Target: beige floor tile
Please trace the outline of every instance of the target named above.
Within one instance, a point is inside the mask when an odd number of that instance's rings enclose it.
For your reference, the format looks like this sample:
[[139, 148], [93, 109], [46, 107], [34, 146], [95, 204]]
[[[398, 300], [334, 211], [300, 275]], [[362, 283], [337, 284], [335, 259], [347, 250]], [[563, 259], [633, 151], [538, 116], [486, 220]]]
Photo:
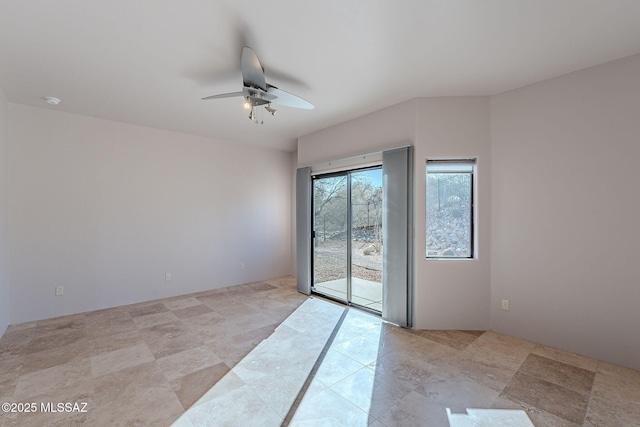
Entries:
[[157, 313], [133, 317], [134, 322], [139, 329], [143, 329], [158, 325], [174, 322], [179, 320], [177, 316], [173, 312], [169, 311]]
[[511, 358], [515, 360], [522, 360], [537, 346], [533, 343], [506, 335], [490, 331], [488, 331], [483, 334], [468, 347], [468, 349], [472, 347], [475, 351], [488, 350], [492, 350], [497, 354], [507, 358]]
[[110, 309], [105, 309], [93, 312], [85, 313], [85, 327], [88, 328], [102, 327], [107, 325], [132, 319], [130, 313], [123, 309], [115, 308]]
[[552, 383], [586, 395], [590, 395], [595, 375], [595, 372], [590, 371], [540, 356], [531, 353], [520, 367], [519, 371], [536, 377]]
[[191, 307], [203, 304], [196, 298], [192, 296], [190, 297], [181, 297], [171, 298], [163, 301], [164, 305], [170, 310], [177, 310]]
[[30, 353], [26, 356], [22, 370], [22, 374], [24, 374], [40, 370], [74, 361], [81, 360], [89, 357], [88, 344], [87, 338], [83, 337], [68, 344], [39, 351]]
[[451, 358], [442, 360], [442, 363], [438, 365], [442, 371], [452, 373], [472, 380], [482, 385], [493, 389], [497, 391], [501, 392], [511, 380], [519, 368], [520, 364], [515, 362], [510, 358], [506, 358], [501, 354], [497, 354], [493, 356], [486, 349], [480, 352], [468, 352], [470, 346], [458, 354], [452, 355]]
[[165, 312], [170, 310], [164, 304], [159, 302], [153, 303], [144, 303], [141, 305], [136, 305], [129, 310], [129, 314], [130, 314], [132, 318], [136, 317]]
[[598, 360], [590, 358], [551, 347], [537, 344], [532, 351], [532, 353], [541, 356], [590, 371], [595, 372], [598, 364]]
[[582, 424], [584, 420], [587, 408], [589, 397], [583, 394], [577, 392], [537, 378], [524, 373], [518, 372], [504, 390], [500, 396], [511, 400], [515, 400], [541, 409], [547, 412], [577, 424]]
[[383, 357], [385, 353], [384, 349], [381, 349], [378, 341], [373, 340], [363, 336], [356, 336], [356, 337], [339, 344], [331, 347], [332, 349], [341, 353], [361, 364], [365, 366], [373, 362], [378, 358]]
[[483, 386], [474, 381], [451, 374], [445, 374], [439, 373], [430, 376], [424, 383], [416, 387], [415, 391], [427, 397], [429, 400], [457, 411], [463, 411], [468, 408], [491, 408], [492, 404], [499, 394], [496, 390]]
[[175, 353], [165, 357], [157, 359], [157, 363], [166, 377], [170, 381], [223, 362], [223, 359], [218, 356], [211, 345], [203, 345], [198, 347]]
[[173, 310], [173, 314], [180, 319], [184, 319], [196, 316], [213, 312], [212, 309], [204, 304], [200, 303], [197, 305], [195, 305], [184, 308], [178, 309]]
[[580, 425], [547, 412], [534, 406], [526, 404], [522, 402], [513, 401], [503, 397], [498, 397], [490, 407], [497, 409], [515, 409], [524, 411], [526, 414], [536, 427], [576, 427]]
[[225, 336], [208, 343], [216, 354], [230, 367], [234, 366], [244, 358], [262, 339], [252, 340], [237, 340], [238, 336]]
[[75, 329], [54, 331], [34, 336], [29, 345], [28, 349], [30, 353], [62, 347], [71, 344], [80, 339], [86, 338], [86, 332], [84, 328], [79, 329]]
[[638, 371], [604, 362], [599, 362], [593, 386], [593, 396], [600, 398], [627, 401], [640, 404], [640, 371]]
[[192, 408], [216, 398], [227, 393], [246, 386], [246, 383], [235, 374], [233, 370], [231, 370], [217, 381], [215, 385], [205, 392], [192, 406]]
[[222, 392], [210, 397], [207, 401], [197, 404], [189, 409], [188, 414], [190, 419], [195, 426], [200, 425], [228, 426], [232, 427], [238, 425], [239, 419], [242, 425], [253, 426], [276, 427], [280, 425], [282, 418], [274, 411], [246, 384], [238, 388], [230, 390], [226, 389]]
[[47, 394], [55, 395], [61, 389], [77, 387], [80, 392], [85, 393], [93, 392], [93, 384], [91, 378], [91, 366], [88, 358], [52, 367], [20, 376], [13, 397], [18, 401], [23, 401], [31, 397]]
[[162, 388], [150, 387], [139, 391], [138, 393], [127, 396], [127, 399], [122, 399], [97, 407], [96, 411], [96, 415], [99, 420], [101, 425], [110, 426], [169, 426], [183, 414], [183, 408], [175, 394], [171, 388]]
[[268, 310], [271, 311], [276, 311], [280, 309], [287, 308], [288, 306], [286, 303], [282, 302], [277, 299], [264, 298], [262, 294], [259, 298], [253, 298], [246, 301], [245, 303], [250, 306], [260, 311]]
[[364, 334], [364, 336], [370, 337], [372, 336], [379, 340], [382, 346], [389, 347], [392, 351], [407, 350], [407, 351], [417, 344], [415, 342], [426, 342], [433, 343], [433, 341], [427, 341], [418, 334], [409, 329], [399, 327], [390, 323], [383, 322], [375, 329]]
[[232, 336], [245, 332], [239, 329], [232, 323], [230, 319], [221, 318], [216, 313], [211, 313], [183, 319], [182, 322], [189, 330], [193, 334], [199, 338], [202, 342], [206, 343], [221, 340], [228, 336]]
[[278, 374], [277, 378], [271, 377], [263, 377], [246, 383], [263, 401], [268, 406], [278, 414], [283, 417], [287, 414], [308, 377], [308, 373], [295, 368], [291, 367]]
[[9, 333], [5, 333], [0, 341], [0, 354], [4, 355], [21, 356], [25, 356], [28, 354], [33, 335], [34, 328], [30, 328], [23, 333], [22, 331], [13, 331]]
[[94, 377], [98, 377], [107, 374], [155, 360], [153, 355], [145, 343], [141, 343], [136, 345], [105, 353], [102, 353], [95, 356], [91, 356], [91, 370]]
[[372, 417], [377, 418], [389, 409], [408, 394], [411, 390], [395, 378], [383, 375], [369, 368], [364, 368], [345, 378], [329, 388], [357, 406]]
[[195, 403], [231, 370], [226, 364], [222, 363], [217, 364], [180, 377], [172, 380], [170, 384], [186, 411]]
[[358, 334], [362, 334], [381, 325], [383, 320], [377, 316], [367, 314], [351, 308], [348, 312], [341, 327], [352, 331]]
[[627, 401], [623, 401], [596, 397], [591, 397], [585, 419], [584, 426], [589, 427], [627, 426], [640, 427], [640, 403], [631, 403]]
[[91, 356], [109, 352], [133, 346], [144, 342], [143, 338], [139, 331], [136, 328], [135, 330], [118, 333], [111, 335], [98, 336], [96, 337], [89, 333], [88, 344], [88, 348]]
[[263, 348], [259, 345], [233, 368], [234, 373], [245, 382], [250, 382], [255, 381], [264, 377], [272, 378], [276, 378], [290, 367], [289, 363], [283, 355], [285, 353], [274, 353], [267, 348]]
[[228, 317], [236, 320], [240, 320], [245, 316], [260, 313], [260, 310], [250, 306], [247, 304], [233, 300], [231, 302], [217, 307], [212, 307], [208, 304], [204, 303], [211, 308], [213, 312], [223, 317]]
[[436, 427], [450, 427], [445, 407], [438, 404], [415, 392], [410, 392], [408, 395], [377, 419], [386, 426], [421, 427], [426, 425]]
[[195, 298], [202, 303], [206, 305], [215, 311], [227, 307], [231, 307], [240, 306], [243, 304], [237, 301], [231, 296], [221, 292], [210, 295], [198, 296]]
[[[367, 426], [375, 420], [370, 418], [368, 414], [335, 392], [329, 389], [326, 389], [308, 398], [305, 397], [295, 412], [289, 425], [293, 427], [302, 426]], [[326, 409], [331, 407], [331, 411]]]
[[120, 400], [127, 400], [129, 395], [134, 395], [143, 391], [148, 388], [170, 388], [169, 383], [158, 366], [153, 360], [123, 369], [97, 377], [94, 381], [94, 389], [96, 404], [103, 405]]
[[277, 287], [265, 281], [260, 281], [262, 282], [251, 283], [248, 285], [251, 290], [258, 293], [262, 292], [276, 289]]
[[[405, 345], [398, 345], [395, 349], [402, 352], [408, 356], [418, 359], [429, 365], [431, 372], [449, 372], [457, 361], [457, 357], [462, 353], [452, 348], [418, 336], [417, 339], [408, 341]], [[457, 372], [454, 368], [453, 372]]]
[[85, 318], [84, 314], [79, 314], [77, 315], [65, 316], [46, 320], [38, 321], [34, 331], [34, 336], [38, 337], [46, 334], [62, 332], [80, 329], [85, 329]]
[[274, 319], [266, 313], [252, 313], [246, 315], [238, 316], [228, 319], [231, 328], [233, 328], [232, 333], [235, 334], [260, 328], [273, 325], [273, 330], [277, 325], [275, 319]]
[[4, 334], [11, 334], [12, 332], [21, 331], [26, 332], [27, 329], [35, 328], [37, 323], [37, 321], [33, 321], [29, 322], [25, 322], [16, 324], [9, 325], [6, 330]]
[[[45, 426], [156, 425], [182, 427], [209, 425], [213, 415], [223, 425], [280, 425], [306, 380], [311, 381], [294, 415], [294, 425], [350, 425], [397, 426], [426, 425], [466, 426], [525, 425], [524, 415], [537, 427], [640, 426], [640, 372], [492, 332], [472, 331], [413, 331], [385, 323], [378, 317], [317, 298], [297, 294], [295, 278], [287, 277], [226, 288], [217, 288], [193, 294], [10, 326], [0, 340], [0, 401], [26, 401], [49, 402], [83, 400], [89, 404], [89, 414], [0, 414], [0, 426]], [[313, 378], [308, 376], [343, 313], [347, 316]]]
[[[11, 414], [10, 421], [5, 425], [10, 426], [38, 426], [61, 425], [73, 425], [74, 422], [86, 419], [89, 413], [95, 409], [95, 405], [93, 389], [90, 377], [85, 377], [74, 383], [66, 384], [62, 384], [49, 390], [43, 389], [43, 392], [29, 397], [20, 399], [19, 402], [27, 402], [34, 403], [36, 408], [35, 412], [27, 413]], [[71, 404], [70, 411], [66, 409], [64, 405], [68, 403]], [[63, 404], [62, 410], [58, 407], [59, 403]], [[84, 409], [87, 412], [79, 412]]]
[[180, 321], [166, 323], [141, 330], [141, 332], [145, 341], [155, 357], [160, 358], [188, 349], [203, 345], [205, 343], [195, 334], [190, 332], [188, 328]]
[[331, 386], [355, 373], [364, 367], [364, 365], [355, 361], [347, 356], [335, 350], [329, 350], [326, 354], [319, 367], [314, 378], [326, 386]]
[[456, 413], [447, 407], [447, 415], [451, 424], [455, 426], [468, 424], [472, 427], [487, 427], [506, 426], [529, 427], [535, 427], [533, 423], [524, 410], [506, 410], [479, 408], [469, 408], [460, 413]]
[[320, 354], [325, 344], [323, 341], [315, 340], [290, 328], [285, 325], [280, 325], [266, 340], [261, 342], [250, 355], [258, 359], [261, 354], [266, 354], [270, 357], [279, 358], [285, 360], [288, 365], [295, 366], [302, 370], [309, 372]]
[[6, 352], [8, 353], [0, 353], [0, 383], [4, 380], [11, 378], [16, 378], [20, 375], [26, 356], [16, 355]]
[[400, 351], [391, 351], [368, 366], [383, 375], [394, 378], [401, 382], [404, 386], [410, 389], [414, 389], [420, 386], [424, 387], [427, 380], [432, 374], [433, 367], [421, 358], [417, 358]]
[[473, 333], [467, 333], [466, 331], [448, 330], [426, 330], [419, 334], [423, 337], [459, 350], [463, 350], [469, 345], [473, 343], [478, 337], [478, 335]]
[[269, 324], [265, 326], [254, 329], [249, 328], [244, 332], [236, 331], [239, 332], [229, 336], [231, 340], [237, 342], [251, 341], [256, 343], [256, 344], [272, 335], [275, 331], [279, 324]]
[[86, 328], [87, 334], [90, 338], [108, 337], [129, 332], [137, 332], [138, 329], [128, 312], [114, 312], [112, 313], [104, 313], [94, 318], [87, 316], [87, 324]]
[[196, 427], [191, 421], [189, 417], [187, 412], [185, 412], [176, 420], [171, 424], [171, 427]]

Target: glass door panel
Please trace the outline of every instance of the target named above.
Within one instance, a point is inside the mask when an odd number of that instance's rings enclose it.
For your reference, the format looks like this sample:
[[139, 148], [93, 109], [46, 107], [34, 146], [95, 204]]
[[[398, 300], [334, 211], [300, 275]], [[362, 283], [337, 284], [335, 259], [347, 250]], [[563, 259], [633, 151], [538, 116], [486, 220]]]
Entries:
[[313, 291], [349, 304], [353, 304], [379, 312], [382, 310], [382, 167], [368, 168], [313, 178], [314, 228], [313, 259]]
[[351, 302], [358, 305], [381, 312], [382, 306], [382, 168], [376, 168], [351, 172], [351, 243], [352, 247], [351, 268]]
[[348, 175], [344, 174], [313, 179], [314, 239], [313, 246], [313, 287], [314, 291], [345, 302], [349, 301], [348, 290], [348, 244], [349, 240], [348, 231]]

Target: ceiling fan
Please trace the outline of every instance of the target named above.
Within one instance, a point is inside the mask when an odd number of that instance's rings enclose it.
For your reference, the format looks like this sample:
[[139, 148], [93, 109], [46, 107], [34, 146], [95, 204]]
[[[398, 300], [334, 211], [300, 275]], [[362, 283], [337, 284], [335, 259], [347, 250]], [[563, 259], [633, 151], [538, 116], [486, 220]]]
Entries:
[[250, 110], [249, 119], [253, 121], [257, 124], [262, 124], [264, 120], [257, 118], [256, 112], [258, 109], [262, 117], [262, 110], [257, 107], [264, 106], [264, 109], [273, 116], [275, 115], [277, 110], [271, 108], [271, 103], [302, 109], [313, 109], [314, 105], [307, 101], [295, 95], [282, 90], [265, 82], [265, 78], [264, 69], [261, 65], [254, 51], [248, 47], [244, 47], [242, 52], [241, 63], [241, 68], [243, 80], [243, 88], [241, 92], [236, 92], [214, 95], [202, 98], [204, 100], [237, 97], [243, 96], [245, 100], [244, 108]]

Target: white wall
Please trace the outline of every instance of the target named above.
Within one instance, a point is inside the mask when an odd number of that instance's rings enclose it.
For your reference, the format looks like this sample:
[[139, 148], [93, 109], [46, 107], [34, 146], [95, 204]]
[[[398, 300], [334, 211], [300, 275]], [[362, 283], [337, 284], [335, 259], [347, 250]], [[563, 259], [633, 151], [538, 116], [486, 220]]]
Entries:
[[[417, 129], [415, 152], [415, 299], [416, 306], [415, 327], [422, 329], [488, 329], [490, 324], [489, 310], [490, 290], [490, 193], [491, 178], [489, 103], [488, 97], [449, 97], [445, 98], [423, 98], [418, 100]], [[475, 226], [476, 258], [468, 260], [444, 260], [426, 259], [426, 226], [425, 215], [426, 193], [425, 168], [427, 158], [477, 158]]]
[[[640, 241], [640, 167], [640, 54], [581, 71], [492, 97], [492, 234], [492, 326], [495, 330], [631, 367], [640, 370], [640, 341], [637, 336], [640, 323], [640, 263], [637, 258]], [[510, 299], [511, 311], [501, 312], [499, 305], [501, 298]]]
[[8, 218], [8, 207], [7, 203], [8, 195], [8, 160], [7, 156], [8, 146], [8, 123], [7, 116], [8, 104], [4, 94], [0, 89], [0, 336], [3, 334], [10, 321], [9, 312], [10, 305], [9, 294], [8, 269], [8, 234], [7, 230]]
[[298, 143], [298, 167], [315, 165], [325, 162], [344, 159], [411, 144], [415, 137], [416, 103], [412, 100], [339, 124], [299, 138]]
[[[307, 166], [329, 161], [361, 155], [409, 144], [414, 144], [415, 174], [414, 180], [415, 202], [415, 311], [414, 326], [418, 328], [481, 329], [489, 327], [489, 226], [490, 199], [489, 184], [490, 169], [489, 152], [489, 103], [485, 97], [461, 97], [457, 98], [436, 98], [412, 100], [329, 128], [300, 138], [298, 144], [298, 167]], [[425, 159], [429, 157], [477, 157], [481, 201], [478, 228], [480, 247], [479, 260], [425, 261]]]
[[[216, 140], [19, 105], [9, 104], [9, 230], [11, 323], [19, 322], [131, 303], [264, 279], [290, 273], [291, 175], [290, 153], [244, 146]], [[54, 297], [55, 285], [65, 286], [65, 296]], [[165, 272], [172, 273], [172, 281], [165, 281]], [[246, 263], [246, 270], [240, 270], [240, 263]]]

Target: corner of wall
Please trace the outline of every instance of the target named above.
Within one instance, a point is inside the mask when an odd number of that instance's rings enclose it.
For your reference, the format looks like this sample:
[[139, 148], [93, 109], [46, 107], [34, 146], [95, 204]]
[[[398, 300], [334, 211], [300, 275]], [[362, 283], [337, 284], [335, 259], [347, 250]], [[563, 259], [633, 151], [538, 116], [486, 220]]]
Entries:
[[8, 102], [3, 92], [0, 89], [0, 336], [4, 333], [10, 321], [9, 314], [9, 294], [8, 271], [8, 191], [7, 187], [8, 177]]
[[296, 172], [298, 165], [298, 153], [297, 150], [291, 153], [291, 192], [291, 244], [291, 255], [290, 274], [295, 276], [297, 274], [296, 269], [297, 256], [296, 253], [296, 178]]

